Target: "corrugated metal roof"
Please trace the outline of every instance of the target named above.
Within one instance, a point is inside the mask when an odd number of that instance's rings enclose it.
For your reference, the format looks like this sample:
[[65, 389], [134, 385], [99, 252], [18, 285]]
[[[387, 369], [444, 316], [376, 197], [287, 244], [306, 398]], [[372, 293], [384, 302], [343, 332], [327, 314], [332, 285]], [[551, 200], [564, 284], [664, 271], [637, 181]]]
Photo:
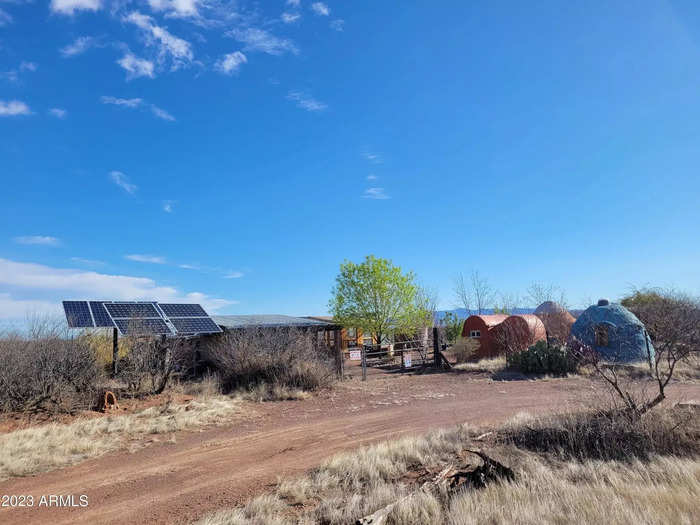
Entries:
[[215, 315], [211, 317], [217, 324], [225, 328], [240, 328], [263, 327], [330, 327], [334, 324], [319, 320], [307, 318], [270, 314], [263, 314], [261, 315]]

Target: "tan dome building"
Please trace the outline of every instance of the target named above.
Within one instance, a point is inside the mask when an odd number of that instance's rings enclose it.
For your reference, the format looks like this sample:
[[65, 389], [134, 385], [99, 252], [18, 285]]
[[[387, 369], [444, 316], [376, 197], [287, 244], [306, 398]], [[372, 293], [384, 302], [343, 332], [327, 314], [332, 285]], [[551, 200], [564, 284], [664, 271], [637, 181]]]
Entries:
[[572, 314], [559, 304], [552, 301], [545, 301], [535, 309], [534, 313], [542, 322], [546, 329], [548, 340], [555, 340], [559, 342], [566, 342], [568, 338], [575, 320]]

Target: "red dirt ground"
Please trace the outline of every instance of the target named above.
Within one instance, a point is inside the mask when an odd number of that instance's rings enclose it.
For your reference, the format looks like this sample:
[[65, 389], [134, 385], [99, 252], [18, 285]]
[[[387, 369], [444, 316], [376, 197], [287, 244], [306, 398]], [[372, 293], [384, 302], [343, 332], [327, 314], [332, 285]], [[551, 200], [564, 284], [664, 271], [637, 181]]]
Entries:
[[[81, 523], [102, 524], [187, 523], [213, 510], [236, 505], [270, 488], [278, 477], [298, 475], [318, 465], [330, 455], [370, 443], [466, 422], [475, 426], [499, 423], [522, 411], [532, 413], [559, 412], [580, 408], [590, 401], [594, 392], [593, 383], [585, 378], [554, 379], [530, 381], [493, 381], [484, 375], [444, 373], [425, 375], [376, 375], [365, 383], [353, 379], [330, 391], [309, 400], [259, 404], [254, 405], [256, 416], [230, 426], [210, 428], [198, 433], [178, 433], [174, 444], [156, 444], [133, 453], [117, 452], [57, 471], [0, 483], [0, 494], [32, 494], [37, 502], [41, 495], [88, 495], [89, 506], [82, 508], [0, 508], [0, 523], [64, 524]], [[700, 384], [672, 385], [670, 395], [676, 399], [700, 399]]]

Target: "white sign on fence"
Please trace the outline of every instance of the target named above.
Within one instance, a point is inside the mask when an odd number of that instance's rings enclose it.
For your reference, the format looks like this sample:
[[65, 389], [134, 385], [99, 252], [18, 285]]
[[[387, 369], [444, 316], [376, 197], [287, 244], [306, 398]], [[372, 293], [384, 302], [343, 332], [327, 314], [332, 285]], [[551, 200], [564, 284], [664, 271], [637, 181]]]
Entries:
[[404, 367], [411, 367], [412, 365], [411, 353], [404, 353], [403, 355], [403, 359]]
[[361, 350], [351, 350], [349, 359], [352, 361], [361, 361]]

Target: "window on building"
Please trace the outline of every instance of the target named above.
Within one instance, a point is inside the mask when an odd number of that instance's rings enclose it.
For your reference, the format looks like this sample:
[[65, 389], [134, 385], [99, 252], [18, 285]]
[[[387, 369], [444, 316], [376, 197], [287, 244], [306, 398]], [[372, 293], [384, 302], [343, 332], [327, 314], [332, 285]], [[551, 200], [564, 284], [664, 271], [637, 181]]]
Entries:
[[601, 347], [607, 347], [609, 344], [609, 337], [608, 326], [604, 324], [596, 325], [595, 332], [595, 345]]
[[471, 330], [470, 333], [470, 337], [473, 338], [480, 338], [481, 335], [480, 330]]

